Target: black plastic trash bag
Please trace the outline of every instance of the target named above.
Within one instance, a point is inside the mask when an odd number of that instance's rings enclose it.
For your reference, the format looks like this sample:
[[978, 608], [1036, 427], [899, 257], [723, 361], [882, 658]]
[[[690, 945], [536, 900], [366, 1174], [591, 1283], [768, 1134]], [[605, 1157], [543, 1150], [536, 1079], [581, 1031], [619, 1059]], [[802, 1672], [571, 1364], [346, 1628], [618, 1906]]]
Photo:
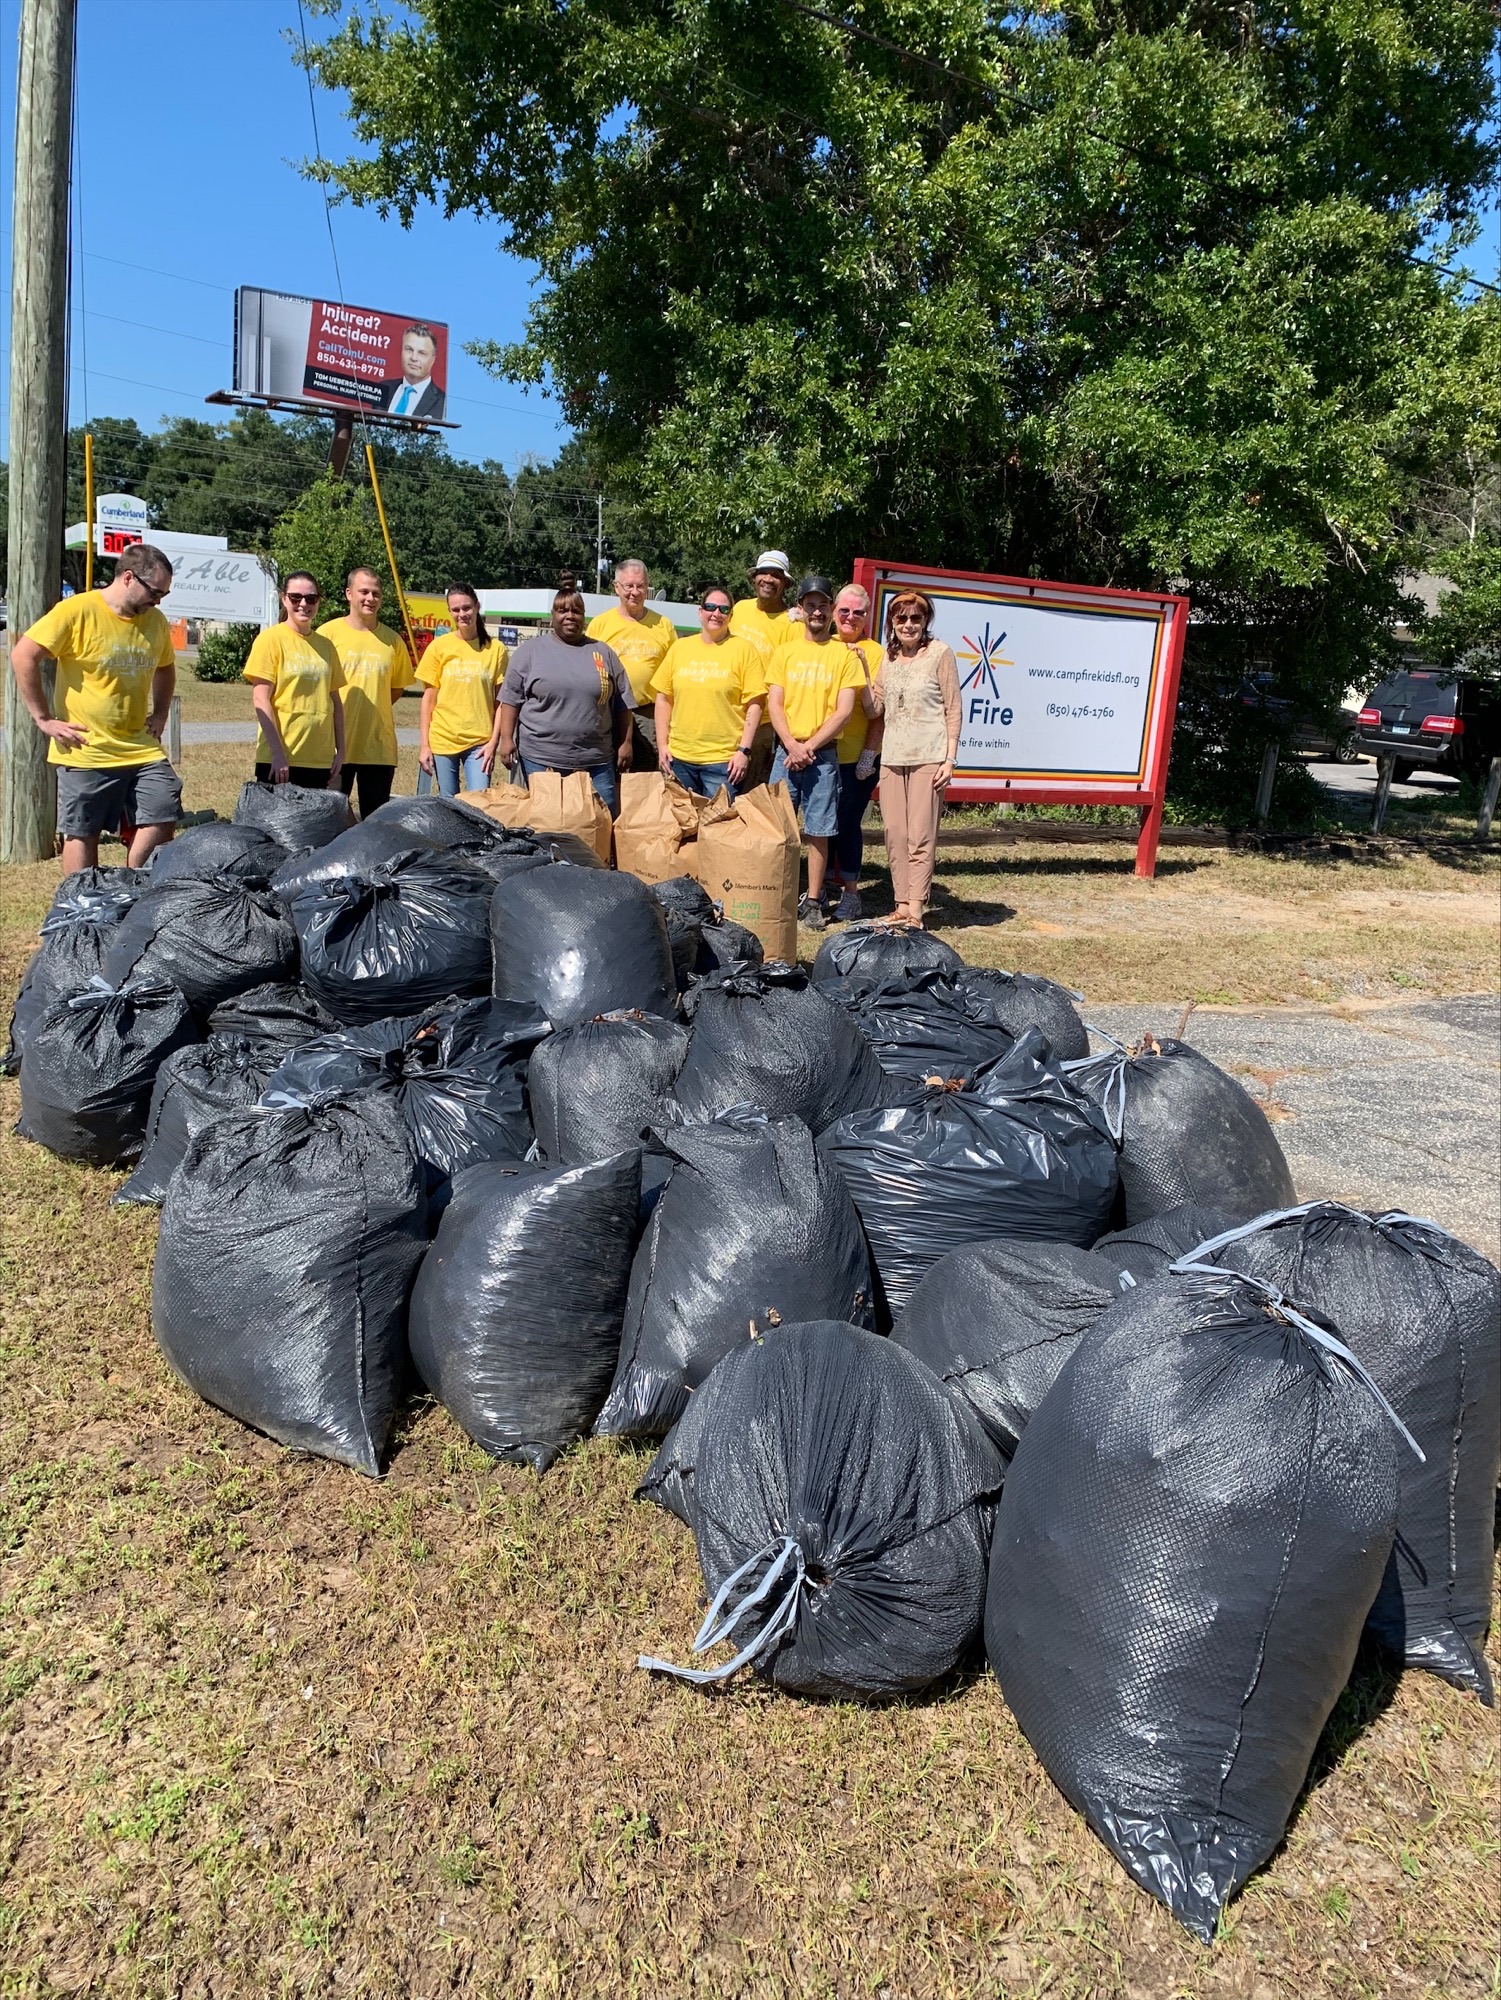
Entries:
[[170, 880], [140, 898], [113, 932], [102, 975], [116, 987], [129, 980], [170, 982], [180, 990], [198, 1015], [205, 1019], [218, 1004], [255, 985], [292, 979], [298, 968], [298, 939], [274, 895], [234, 876], [221, 875], [205, 880], [182, 878]]
[[372, 819], [355, 824], [320, 848], [287, 857], [271, 878], [271, 889], [288, 907], [300, 892], [315, 886], [362, 877], [372, 868], [412, 855], [442, 856], [460, 863], [468, 856], [447, 853], [435, 843], [400, 827]]
[[119, 990], [97, 976], [83, 990], [54, 999], [29, 1032], [21, 1070], [19, 1135], [45, 1146], [56, 1155], [98, 1166], [128, 1165], [141, 1154], [157, 1068], [174, 1051], [200, 1039], [187, 999], [174, 987], [161, 982], [132, 982]]
[[362, 824], [404, 830], [436, 848], [459, 850], [508, 845], [512, 830], [502, 827], [474, 808], [436, 794], [421, 797], [393, 796], [371, 813]]
[[342, 1023], [353, 1024], [413, 1013], [451, 997], [472, 997], [486, 992], [490, 984], [489, 907], [492, 886], [484, 877], [446, 854], [410, 851], [347, 878], [309, 886], [290, 899], [289, 912], [301, 946], [303, 984]]
[[952, 981], [974, 1018], [1001, 1028], [1017, 1039], [1031, 1026], [1039, 1028], [1055, 1056], [1061, 1061], [1085, 1058], [1089, 1053], [1089, 1034], [1075, 1006], [1077, 996], [1066, 988], [1041, 976], [966, 965], [951, 972]]
[[660, 1435], [670, 1428], [715, 1363], [759, 1329], [808, 1315], [869, 1324], [872, 1277], [857, 1215], [836, 1173], [820, 1161], [809, 1131], [799, 1120], [740, 1111], [705, 1125], [654, 1133], [655, 1145], [676, 1161], [635, 1257], [615, 1380], [595, 1428], [599, 1435]]
[[1244, 1216], [1291, 1205], [1296, 1198], [1287, 1161], [1264, 1113], [1242, 1086], [1202, 1054], [1181, 1041], [1148, 1037], [1130, 1051], [1120, 1046], [1069, 1067], [1070, 1078], [1104, 1109], [1120, 1144], [1120, 1175], [1127, 1225], [1190, 1202]]
[[1107, 1258], [1141, 1282], [1164, 1273], [1172, 1264], [1201, 1244], [1248, 1219], [1248, 1215], [1188, 1202], [1101, 1237], [1094, 1246], [1096, 1253]]
[[174, 1174], [195, 1134], [221, 1115], [254, 1106], [281, 1054], [275, 1048], [236, 1037], [211, 1035], [206, 1041], [177, 1050], [160, 1065], [153, 1087], [141, 1159], [131, 1176], [113, 1197], [113, 1205], [161, 1205]]
[[843, 1117], [824, 1134], [820, 1147], [844, 1176], [865, 1228], [886, 1304], [893, 1315], [902, 1310], [925, 1273], [948, 1252], [997, 1235], [1089, 1246], [1107, 1224], [1117, 1185], [1116, 1152], [1103, 1115], [1061, 1071], [1036, 1029], [1029, 1029], [1008, 1054], [981, 1069], [969, 1085], [940, 1085], [921, 1091], [910, 1102]]
[[819, 988], [842, 1000], [858, 991], [874, 989], [894, 980], [927, 970], [953, 971], [964, 967], [960, 954], [933, 934], [915, 926], [857, 923], [839, 928], [822, 942], [814, 960], [811, 977]]
[[847, 1012], [872, 1046], [884, 1071], [926, 1080], [929, 1076], [971, 1078], [981, 1066], [1007, 1053], [1015, 1038], [1000, 1026], [974, 1017], [954, 983], [941, 971], [931, 970], [893, 978], [880, 987], [859, 989], [843, 999]]
[[774, 960], [758, 966], [738, 964], [702, 978], [685, 997], [684, 1010], [692, 1024], [692, 1040], [675, 1092], [687, 1119], [703, 1120], [737, 1104], [751, 1104], [773, 1115], [797, 1115], [817, 1134], [842, 1115], [888, 1102], [890, 1092], [875, 1052], [844, 1011], [817, 991], [802, 968]]
[[427, 1169], [430, 1188], [471, 1166], [490, 1160], [524, 1160], [534, 1139], [525, 1094], [528, 1055], [548, 1032], [548, 1023], [532, 1010], [484, 999], [447, 1001], [417, 1014], [366, 1023], [305, 1042], [286, 1055], [265, 1083], [264, 1102], [275, 1105], [285, 1098], [307, 1101], [323, 1093], [374, 1090], [393, 1095], [417, 1154]]
[[668, 911], [676, 910], [685, 916], [702, 924], [714, 921], [721, 912], [721, 906], [717, 905], [700, 883], [693, 876], [683, 875], [648, 885], [652, 896]]
[[173, 1371], [203, 1399], [280, 1442], [378, 1475], [408, 1376], [406, 1329], [409, 1292], [429, 1239], [422, 1173], [394, 1100], [375, 1092], [290, 1108], [227, 1113], [197, 1133], [167, 1191], [153, 1273], [153, 1329]]
[[208, 1016], [209, 1035], [236, 1037], [275, 1049], [291, 1049], [317, 1036], [337, 1030], [338, 1023], [299, 982], [272, 982], [254, 986], [217, 1005]]
[[1050, 1776], [1134, 1877], [1202, 1941], [1212, 1941], [1222, 1906], [1278, 1845], [1323, 1727], [1346, 1681], [1395, 1533], [1398, 1437], [1368, 1380], [1256, 1286], [1232, 1275], [1157, 1279], [1128, 1293], [1095, 1323], [1030, 1421], [1009, 1468], [996, 1518], [985, 1623], [987, 1651], [1008, 1705]]
[[569, 1164], [605, 1159], [631, 1147], [641, 1147], [647, 1127], [674, 1122], [677, 1114], [671, 1091], [688, 1049], [689, 1035], [678, 1023], [638, 1012], [608, 1014], [560, 1031], [539, 1046], [531, 1060], [526, 1087], [539, 1151], [550, 1162]]
[[261, 828], [288, 850], [295, 851], [323, 846], [355, 822], [350, 799], [340, 790], [252, 780], [243, 786], [232, 817], [234, 824]]
[[735, 966], [760, 966], [765, 960], [764, 945], [753, 931], [728, 918], [702, 924], [697, 969], [699, 977]]
[[966, 1406], [902, 1349], [850, 1325], [824, 1321], [784, 1326], [742, 1344], [714, 1369], [658, 1455], [640, 1491], [689, 1519], [711, 1605], [694, 1651], [727, 1641], [736, 1656], [717, 1668], [686, 1671], [643, 1656], [640, 1665], [698, 1681], [722, 1680], [745, 1664], [786, 1692], [834, 1698], [881, 1699], [913, 1694], [956, 1670], [971, 1652], [980, 1632], [993, 1498], [1002, 1481], [1002, 1462]]
[[677, 1011], [677, 986], [663, 909], [645, 885], [629, 874], [559, 865], [515, 876], [495, 887], [490, 909], [495, 997], [534, 1005], [560, 1030], [608, 1012], [635, 1010], [674, 1018]]
[[83, 989], [101, 970], [115, 927], [151, 883], [145, 871], [123, 868], [86, 868], [64, 878], [40, 927], [40, 944], [24, 970], [12, 1012], [7, 1049], [0, 1061], [0, 1074], [13, 1075], [19, 1067], [30, 1029], [56, 998]]
[[1130, 1284], [1104, 1256], [1071, 1245], [995, 1238], [950, 1253], [929, 1270], [892, 1328], [892, 1339], [965, 1397], [999, 1450], [1009, 1459], [1030, 1419], [1085, 1333]]
[[1377, 1641], [1411, 1667], [1424, 1669], [1493, 1703], [1491, 1676], [1482, 1649], [1490, 1618], [1495, 1493], [1501, 1461], [1501, 1274], [1484, 1257], [1436, 1225], [1396, 1213], [1372, 1215], [1326, 1200], [1260, 1219], [1204, 1246], [1197, 1256], [1263, 1279], [1328, 1317], [1413, 1433], [1426, 1459], [1399, 1452], [1398, 1538], [1368, 1622]]
[[616, 1364], [640, 1198], [641, 1153], [636, 1147], [605, 1160], [563, 1167], [479, 1165], [460, 1176], [413, 1291], [408, 1335], [418, 1373], [471, 1438], [494, 1457], [528, 1463], [539, 1473], [588, 1431], [602, 1404]]
[[185, 828], [153, 854], [149, 865], [149, 885], [155, 889], [169, 882], [189, 879], [206, 881], [220, 875], [236, 878], [256, 887], [264, 887], [288, 857], [286, 849], [264, 829], [255, 826], [213, 821]]

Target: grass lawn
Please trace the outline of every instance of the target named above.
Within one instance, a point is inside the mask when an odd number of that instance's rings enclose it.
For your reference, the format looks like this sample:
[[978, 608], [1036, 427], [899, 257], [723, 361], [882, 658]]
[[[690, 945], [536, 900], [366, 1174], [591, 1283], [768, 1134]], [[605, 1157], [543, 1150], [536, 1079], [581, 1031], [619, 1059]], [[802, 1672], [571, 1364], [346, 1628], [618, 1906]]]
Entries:
[[[749, 1681], [712, 1696], [652, 1681], [634, 1667], [639, 1651], [682, 1657], [699, 1613], [699, 1577], [687, 1531], [631, 1497], [647, 1457], [604, 1442], [585, 1445], [543, 1478], [488, 1462], [433, 1405], [414, 1404], [384, 1482], [280, 1449], [203, 1406], [168, 1375], [149, 1332], [153, 1214], [108, 1207], [121, 1175], [73, 1167], [13, 1138], [16, 1086], [3, 1083], [0, 1538], [0, 1995], [426, 1995], [1026, 1995], [1279, 2000], [1284, 1996], [1493, 1996], [1499, 1988], [1496, 1715], [1433, 1680], [1363, 1657], [1330, 1727], [1285, 1847], [1240, 1899], [1212, 1952], [1194, 1945], [1120, 1870], [1050, 1787], [987, 1674], [973, 1671], [928, 1700], [884, 1709], [797, 1703]], [[1495, 863], [1279, 861], [1224, 849], [1169, 850], [1155, 884], [1134, 882], [1127, 849], [1035, 846], [987, 854], [944, 851], [938, 926], [973, 959], [1061, 976], [1096, 999], [1323, 1000], [1496, 989]], [[58, 874], [49, 862], [4, 883], [3, 974], [12, 987]], [[251, 754], [239, 745], [187, 747], [188, 805], [228, 811]]]

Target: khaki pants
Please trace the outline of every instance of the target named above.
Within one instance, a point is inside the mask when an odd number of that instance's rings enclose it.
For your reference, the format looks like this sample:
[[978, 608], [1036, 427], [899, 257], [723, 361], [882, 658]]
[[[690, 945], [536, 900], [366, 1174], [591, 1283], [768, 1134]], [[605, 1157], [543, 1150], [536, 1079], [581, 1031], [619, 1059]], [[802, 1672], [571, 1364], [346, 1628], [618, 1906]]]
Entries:
[[882, 766], [878, 798], [886, 837], [887, 854], [896, 904], [923, 911], [927, 906], [934, 869], [936, 835], [942, 808], [942, 795], [933, 784], [938, 764], [912, 766]]

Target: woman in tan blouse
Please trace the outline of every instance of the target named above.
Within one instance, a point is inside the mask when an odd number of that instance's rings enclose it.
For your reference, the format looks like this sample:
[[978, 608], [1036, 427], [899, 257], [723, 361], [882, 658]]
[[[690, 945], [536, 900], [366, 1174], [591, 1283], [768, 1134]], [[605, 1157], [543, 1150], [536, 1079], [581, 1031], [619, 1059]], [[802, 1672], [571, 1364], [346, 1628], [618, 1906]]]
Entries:
[[961, 710], [956, 661], [950, 647], [931, 636], [933, 605], [921, 592], [909, 591], [898, 594], [888, 609], [884, 652], [871, 689], [873, 707], [885, 723], [879, 798], [896, 905], [893, 921], [921, 925], [933, 877], [936, 835], [945, 790], [952, 777], [959, 739]]

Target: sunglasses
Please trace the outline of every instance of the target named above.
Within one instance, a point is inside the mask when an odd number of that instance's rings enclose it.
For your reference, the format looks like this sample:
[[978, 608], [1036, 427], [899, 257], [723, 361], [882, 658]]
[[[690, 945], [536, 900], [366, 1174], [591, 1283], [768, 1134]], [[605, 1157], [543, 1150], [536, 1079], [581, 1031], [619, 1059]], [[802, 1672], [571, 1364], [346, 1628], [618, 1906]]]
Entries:
[[858, 620], [863, 618], [866, 614], [862, 609], [853, 607], [836, 607], [834, 616], [843, 620]]
[[156, 587], [145, 583], [139, 576], [135, 576], [136, 586], [147, 595], [152, 604], [159, 604], [170, 591], [171, 586]]
[[901, 612], [894, 614], [893, 623], [897, 625], [923, 625], [926, 621], [924, 614], [917, 612]]
[[310, 593], [303, 593], [289, 592], [285, 594], [290, 605], [303, 605], [316, 606], [320, 600], [320, 594], [316, 592]]
[[728, 603], [715, 601], [702, 604], [700, 608], [706, 615], [717, 616], [728, 616], [732, 608]]

